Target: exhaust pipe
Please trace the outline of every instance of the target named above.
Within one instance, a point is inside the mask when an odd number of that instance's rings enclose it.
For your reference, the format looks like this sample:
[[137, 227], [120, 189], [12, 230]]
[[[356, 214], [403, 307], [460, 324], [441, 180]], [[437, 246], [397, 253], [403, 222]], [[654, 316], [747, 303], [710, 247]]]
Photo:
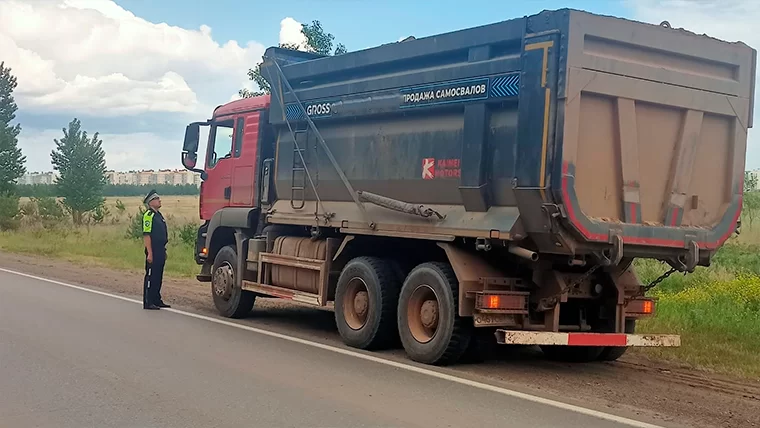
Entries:
[[511, 245], [507, 248], [509, 252], [515, 255], [534, 262], [539, 259], [539, 254], [535, 252], [516, 245]]

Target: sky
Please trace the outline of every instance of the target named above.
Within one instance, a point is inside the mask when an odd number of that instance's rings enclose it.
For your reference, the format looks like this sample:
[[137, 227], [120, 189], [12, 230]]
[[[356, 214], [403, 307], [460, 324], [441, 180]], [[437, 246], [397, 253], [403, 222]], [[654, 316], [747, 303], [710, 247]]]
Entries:
[[[89, 133], [99, 132], [105, 149], [108, 168], [121, 171], [137, 169], [180, 168], [180, 152], [186, 123], [207, 119], [215, 107], [236, 98], [239, 88], [256, 89], [245, 73], [259, 61], [266, 47], [283, 42], [299, 42], [299, 24], [317, 20], [351, 51], [396, 41], [407, 36], [422, 37], [539, 13], [542, 9], [572, 8], [659, 24], [663, 19], [678, 27], [730, 41], [740, 40], [754, 47], [760, 47], [760, 33], [755, 28], [760, 19], [760, 10], [754, 0], [578, 0], [574, 1], [434, 0], [293, 0], [282, 2], [255, 0], [217, 0], [213, 2], [189, 0], [0, 0], [0, 60], [12, 68], [20, 83], [14, 94], [19, 108], [16, 119], [23, 127], [18, 141], [27, 158], [27, 171], [51, 171], [50, 154], [63, 129], [76, 116]], [[760, 168], [760, 138], [750, 129], [747, 159], [747, 169]]]

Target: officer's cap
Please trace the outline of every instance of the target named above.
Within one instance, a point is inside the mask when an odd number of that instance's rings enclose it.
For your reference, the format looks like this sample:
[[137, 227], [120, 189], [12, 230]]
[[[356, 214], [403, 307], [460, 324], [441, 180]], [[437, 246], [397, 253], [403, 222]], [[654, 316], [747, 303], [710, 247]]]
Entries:
[[144, 199], [144, 204], [148, 204], [149, 203], [153, 200], [159, 198], [159, 196], [156, 191], [157, 190], [151, 190]]

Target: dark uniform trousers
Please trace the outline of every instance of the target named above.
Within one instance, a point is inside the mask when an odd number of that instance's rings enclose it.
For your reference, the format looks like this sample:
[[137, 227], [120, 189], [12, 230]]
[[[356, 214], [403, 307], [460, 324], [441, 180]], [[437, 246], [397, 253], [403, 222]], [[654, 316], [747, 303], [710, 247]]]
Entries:
[[162, 300], [160, 292], [162, 284], [163, 273], [166, 261], [166, 248], [153, 248], [153, 262], [148, 264], [147, 257], [147, 249], [145, 252], [146, 257], [145, 268], [145, 272], [143, 292], [143, 303], [144, 307], [152, 304], [157, 306]]

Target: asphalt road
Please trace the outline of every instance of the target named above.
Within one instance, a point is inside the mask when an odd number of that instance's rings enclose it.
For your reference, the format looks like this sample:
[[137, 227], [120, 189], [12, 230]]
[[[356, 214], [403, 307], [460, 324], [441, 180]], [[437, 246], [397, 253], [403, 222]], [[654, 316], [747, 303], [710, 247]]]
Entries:
[[474, 382], [433, 375], [426, 368], [410, 370], [400, 365], [358, 357], [354, 353], [313, 346], [167, 310], [142, 311], [140, 304], [0, 271], [0, 427], [291, 427], [604, 427], [630, 426], [571, 408], [518, 397]]

